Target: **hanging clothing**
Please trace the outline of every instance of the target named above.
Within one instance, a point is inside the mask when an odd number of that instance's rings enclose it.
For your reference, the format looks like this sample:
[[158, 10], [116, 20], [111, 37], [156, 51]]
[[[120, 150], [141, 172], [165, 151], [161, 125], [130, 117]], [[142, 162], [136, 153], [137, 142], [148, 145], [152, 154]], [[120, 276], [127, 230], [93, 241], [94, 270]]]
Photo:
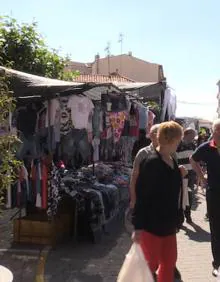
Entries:
[[59, 171], [54, 164], [55, 163], [52, 163], [52, 167], [50, 173], [48, 170], [48, 203], [47, 214], [49, 218], [51, 218], [57, 214], [57, 211], [59, 203], [61, 199], [59, 192], [60, 190], [61, 176]]
[[21, 184], [24, 180], [25, 181], [27, 192], [27, 196], [29, 199], [30, 195], [29, 182], [28, 176], [28, 172], [25, 166], [23, 165], [22, 165], [19, 172], [19, 181]]
[[93, 118], [93, 111], [91, 111], [89, 115], [88, 122], [87, 130], [88, 136], [88, 140], [91, 145], [93, 138], [93, 126], [92, 122]]
[[115, 113], [109, 113], [109, 117], [110, 121], [113, 131], [113, 137], [114, 143], [117, 143], [119, 141], [124, 127], [126, 115], [125, 112], [119, 112]]
[[155, 116], [153, 112], [149, 110], [148, 113], [148, 118], [147, 131], [147, 135], [149, 135], [151, 127], [153, 126], [154, 122]]
[[139, 120], [139, 129], [143, 129], [146, 130], [147, 128], [148, 112], [148, 108], [140, 104], [138, 104]]
[[100, 139], [96, 137], [93, 139], [92, 145], [93, 147], [93, 161], [95, 162], [99, 161], [99, 153]]
[[129, 136], [136, 137], [140, 136], [139, 135], [139, 113], [136, 105], [132, 104], [131, 108], [130, 113], [129, 119], [130, 123]]
[[32, 163], [31, 173], [32, 187], [32, 195], [34, 199], [35, 203], [35, 206], [39, 208], [46, 209], [47, 207], [47, 192], [48, 188], [47, 181], [47, 165], [43, 162], [41, 160], [37, 159]]
[[62, 136], [68, 134], [71, 130], [73, 125], [72, 123], [71, 114], [71, 110], [68, 106], [68, 97], [61, 97], [60, 100], [61, 115], [60, 122], [60, 133]]
[[28, 107], [26, 108], [22, 108], [18, 109], [17, 124], [17, 129], [21, 132], [23, 133], [24, 137], [28, 139], [29, 137], [34, 135], [36, 127], [37, 118], [37, 114], [36, 110], [31, 108], [32, 107]]
[[59, 99], [55, 98], [57, 99], [53, 99], [49, 101], [48, 108], [48, 114], [49, 122], [47, 118], [46, 120], [46, 127], [53, 126], [56, 124], [57, 118], [58, 117], [60, 116], [60, 104]]
[[101, 139], [110, 140], [108, 139], [112, 138], [113, 135], [112, 128], [110, 120], [110, 113], [105, 113], [107, 112], [103, 113], [103, 122], [104, 126], [103, 131], [101, 137]]
[[127, 105], [126, 96], [119, 93], [113, 92], [105, 94], [103, 94], [101, 96], [101, 102], [102, 108], [104, 111], [111, 112], [119, 112], [127, 110]]
[[70, 97], [68, 103], [68, 108], [72, 109], [71, 110], [71, 116], [73, 127], [77, 129], [87, 129], [88, 127], [88, 122], [89, 116], [91, 112], [94, 108], [94, 106], [92, 102], [88, 97], [74, 95]]

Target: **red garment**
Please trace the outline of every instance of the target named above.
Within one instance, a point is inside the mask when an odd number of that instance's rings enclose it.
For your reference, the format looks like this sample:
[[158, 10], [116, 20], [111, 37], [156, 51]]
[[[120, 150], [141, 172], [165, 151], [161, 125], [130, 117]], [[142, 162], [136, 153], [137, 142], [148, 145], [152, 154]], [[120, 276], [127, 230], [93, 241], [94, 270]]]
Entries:
[[141, 235], [141, 246], [146, 259], [152, 272], [155, 273], [159, 266], [157, 282], [174, 282], [174, 271], [176, 263], [177, 257], [177, 248], [176, 235], [164, 236], [157, 236], [151, 233], [143, 231]]
[[42, 176], [42, 208], [45, 209], [47, 208], [48, 196], [48, 173], [47, 166], [44, 164], [42, 164], [41, 174]]
[[32, 190], [32, 192], [35, 198], [36, 194], [36, 167], [32, 162], [31, 171], [31, 177], [30, 175], [31, 179], [31, 183], [32, 185], [31, 184]]
[[217, 148], [217, 146], [216, 142], [212, 139], [209, 143], [210, 147]]
[[139, 112], [137, 108], [135, 109], [133, 109], [133, 113], [131, 115], [130, 113], [129, 119], [130, 125], [129, 136], [134, 137], [139, 137]]
[[[46, 163], [47, 162], [43, 163], [41, 161], [41, 205], [42, 209], [47, 209], [48, 197], [48, 167]], [[36, 196], [37, 193], [36, 188], [36, 174], [37, 176], [36, 166], [34, 165], [32, 165], [31, 171], [32, 187], [34, 195]]]
[[25, 176], [23, 167], [20, 167], [19, 172], [19, 179], [21, 183], [24, 179], [25, 181]]

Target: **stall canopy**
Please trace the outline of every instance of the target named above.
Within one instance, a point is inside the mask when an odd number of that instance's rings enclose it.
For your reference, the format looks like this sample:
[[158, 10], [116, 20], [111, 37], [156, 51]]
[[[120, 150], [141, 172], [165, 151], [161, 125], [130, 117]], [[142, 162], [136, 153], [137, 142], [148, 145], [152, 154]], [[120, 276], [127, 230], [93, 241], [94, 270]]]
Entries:
[[47, 78], [18, 71], [0, 66], [0, 74], [1, 76], [5, 75], [9, 77], [10, 83], [10, 88], [14, 93], [14, 97], [28, 97], [39, 96], [43, 98], [52, 98], [56, 93], [60, 93], [68, 91], [76, 92], [81, 93], [94, 87], [94, 83], [85, 83], [71, 82], [54, 79]]

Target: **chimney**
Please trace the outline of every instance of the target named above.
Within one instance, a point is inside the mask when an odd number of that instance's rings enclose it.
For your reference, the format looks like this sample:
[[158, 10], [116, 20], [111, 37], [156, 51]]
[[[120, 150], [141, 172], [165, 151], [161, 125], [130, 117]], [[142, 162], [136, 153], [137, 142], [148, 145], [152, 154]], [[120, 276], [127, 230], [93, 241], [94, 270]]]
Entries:
[[96, 74], [99, 74], [99, 62], [100, 56], [98, 52], [95, 56], [96, 72]]
[[128, 55], [132, 57], [132, 51], [130, 51], [129, 50]]

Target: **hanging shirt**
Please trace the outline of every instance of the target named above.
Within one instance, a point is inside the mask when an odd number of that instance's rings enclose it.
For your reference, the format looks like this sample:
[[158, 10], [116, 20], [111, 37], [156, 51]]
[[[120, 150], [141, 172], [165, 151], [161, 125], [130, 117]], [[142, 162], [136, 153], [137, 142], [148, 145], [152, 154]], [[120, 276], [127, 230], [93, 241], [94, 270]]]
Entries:
[[147, 132], [147, 136], [150, 132], [150, 130], [154, 123], [155, 116], [153, 112], [149, 110], [148, 113], [148, 117]]
[[37, 118], [37, 126], [36, 131], [38, 132], [42, 130], [46, 127], [47, 117], [47, 109], [45, 108], [43, 109], [39, 112], [38, 111]]
[[62, 135], [66, 135], [71, 131], [72, 127], [71, 113], [71, 109], [68, 106], [68, 97], [61, 97], [60, 100], [61, 113], [60, 124], [60, 134]]
[[69, 98], [68, 105], [68, 106], [71, 110], [71, 117], [74, 128], [79, 129], [87, 129], [89, 116], [94, 107], [93, 103], [92, 102], [88, 97], [73, 95], [73, 96]]
[[146, 130], [147, 126], [147, 125], [148, 109], [142, 105], [139, 105], [138, 103], [139, 119], [139, 129], [143, 129]]
[[122, 132], [124, 128], [125, 121], [126, 115], [124, 112], [118, 112], [116, 113], [109, 113], [110, 121], [113, 131], [113, 139], [116, 144], [120, 139]]
[[96, 137], [93, 139], [92, 145], [93, 147], [93, 161], [95, 162], [99, 161], [99, 153], [100, 139]]
[[110, 113], [105, 113], [107, 112], [103, 113], [103, 120], [104, 128], [101, 135], [101, 139], [103, 139], [107, 140], [111, 138], [112, 138], [112, 128], [110, 120]]
[[138, 109], [134, 107], [134, 104], [130, 112], [129, 122], [130, 121], [129, 135], [133, 137], [138, 137], [139, 135], [139, 114]]
[[[54, 126], [56, 119], [57, 116], [60, 116], [60, 104], [58, 99], [53, 99], [49, 102], [49, 106], [48, 110], [49, 114], [50, 126], [53, 126]], [[49, 123], [47, 119], [46, 121], [46, 127], [48, 127], [49, 125]]]
[[37, 112], [33, 109], [25, 108], [23, 108], [19, 110], [17, 121], [17, 129], [23, 133], [26, 138], [27, 138], [35, 133], [37, 118]]

